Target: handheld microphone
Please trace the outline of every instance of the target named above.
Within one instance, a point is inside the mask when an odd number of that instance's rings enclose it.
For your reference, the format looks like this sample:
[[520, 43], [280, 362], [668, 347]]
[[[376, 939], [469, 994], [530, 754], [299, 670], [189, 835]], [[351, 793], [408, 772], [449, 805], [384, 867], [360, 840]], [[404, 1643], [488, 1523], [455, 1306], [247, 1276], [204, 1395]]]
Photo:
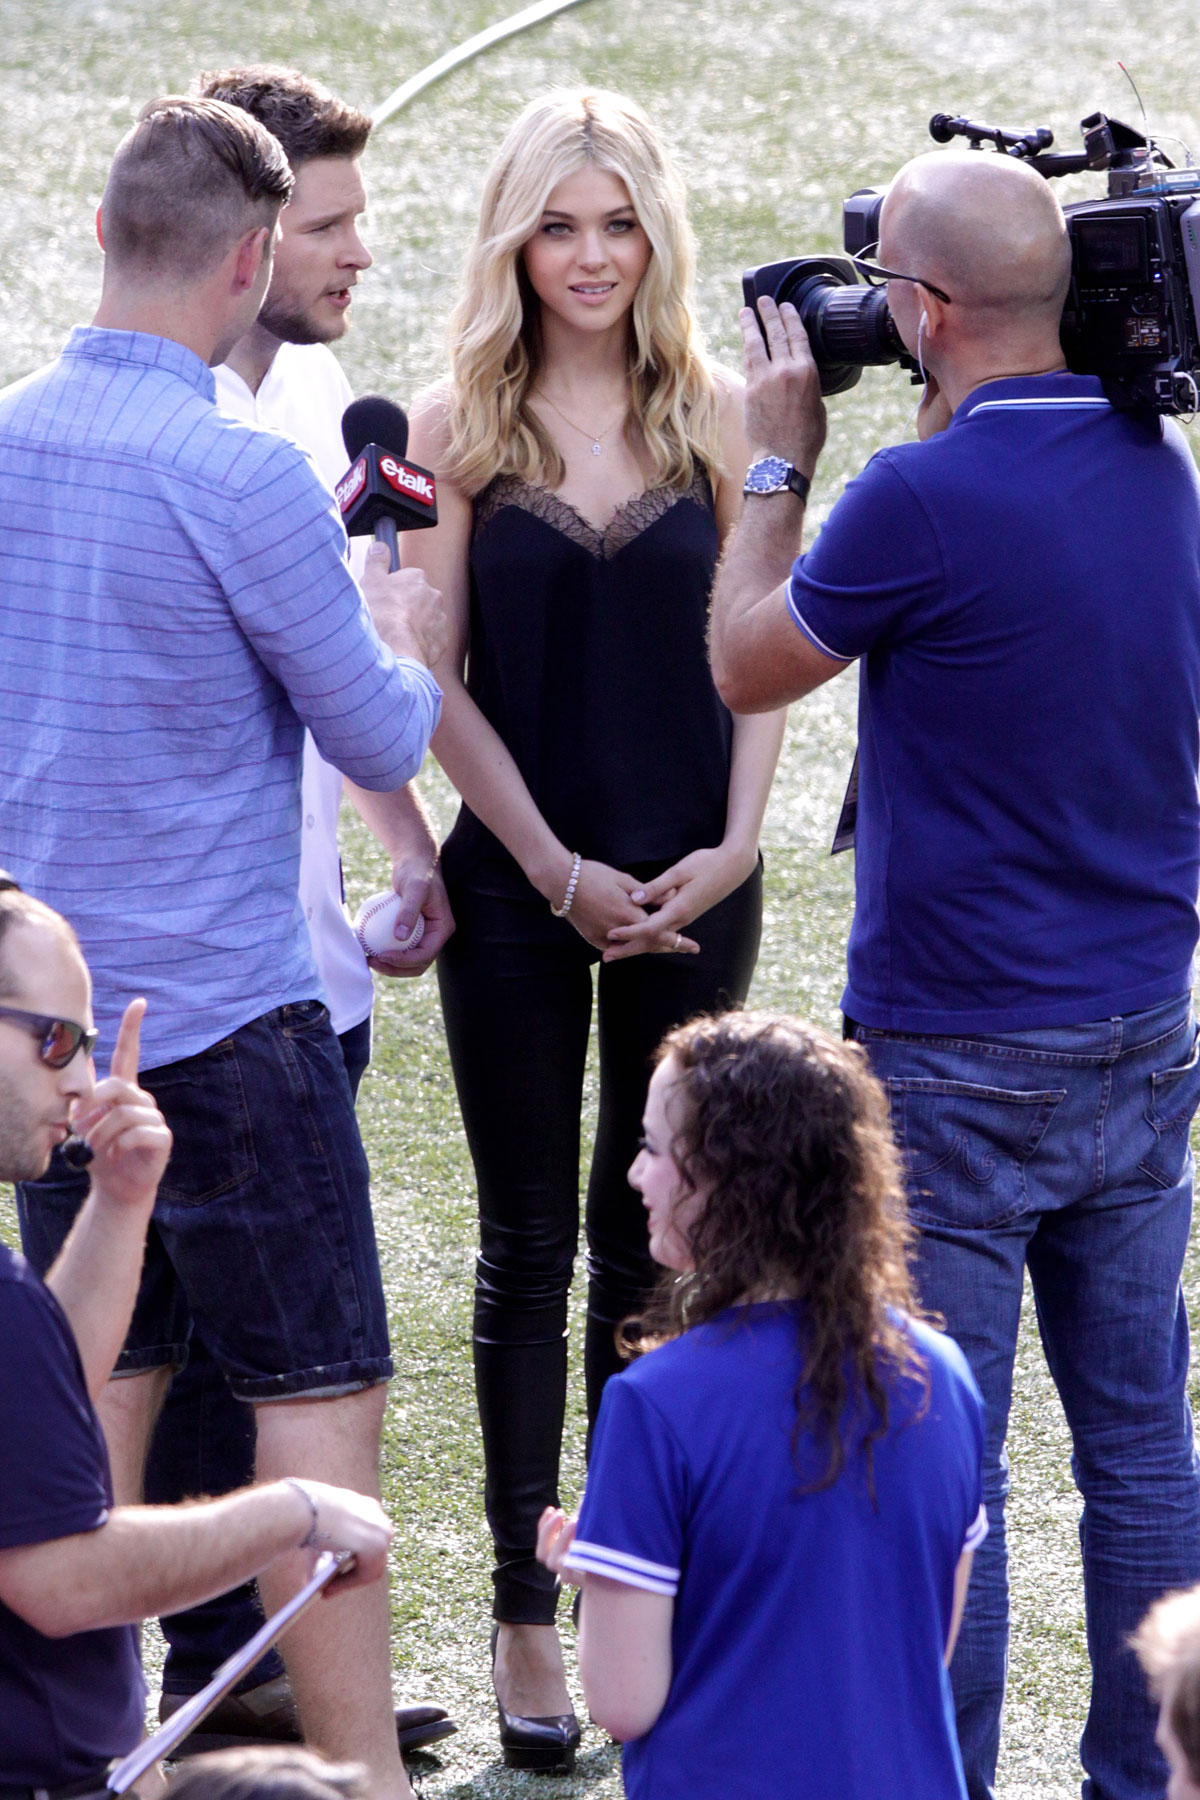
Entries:
[[63, 1143], [62, 1148], [63, 1159], [71, 1169], [78, 1171], [86, 1167], [92, 1162], [95, 1153], [92, 1146], [84, 1139], [72, 1133]]
[[391, 569], [398, 567], [398, 531], [434, 526], [437, 522], [435, 478], [431, 472], [405, 460], [408, 435], [408, 419], [397, 405], [383, 397], [365, 395], [348, 406], [342, 418], [342, 435], [351, 466], [334, 489], [348, 536], [371, 534], [389, 547]]

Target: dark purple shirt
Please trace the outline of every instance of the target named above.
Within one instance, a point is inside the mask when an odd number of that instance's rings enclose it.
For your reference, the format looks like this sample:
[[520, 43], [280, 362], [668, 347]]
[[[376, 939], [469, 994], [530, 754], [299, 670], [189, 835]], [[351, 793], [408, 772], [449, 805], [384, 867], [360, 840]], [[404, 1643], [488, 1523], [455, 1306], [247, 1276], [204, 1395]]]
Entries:
[[[0, 1245], [0, 1551], [62, 1538], [103, 1526], [112, 1503], [111, 1477], [102, 1429], [87, 1392], [75, 1338], [56, 1298], [20, 1255]], [[133, 1626], [91, 1631], [60, 1639], [48, 1639], [0, 1603], [0, 1782], [13, 1785], [52, 1786], [83, 1779], [135, 1746], [142, 1733], [145, 1693]]]

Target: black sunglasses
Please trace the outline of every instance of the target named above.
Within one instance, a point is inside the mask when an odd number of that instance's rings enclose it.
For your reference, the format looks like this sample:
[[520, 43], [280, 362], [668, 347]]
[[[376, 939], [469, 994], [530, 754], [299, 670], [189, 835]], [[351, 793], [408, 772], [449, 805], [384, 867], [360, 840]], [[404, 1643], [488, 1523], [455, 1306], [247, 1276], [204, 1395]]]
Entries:
[[923, 278], [901, 273], [884, 267], [864, 253], [856, 255], [851, 255], [848, 259], [863, 276], [869, 285], [877, 286], [883, 285], [889, 280], [900, 280], [923, 286], [939, 300], [946, 304], [952, 304], [951, 297], [938, 287]]
[[73, 1022], [0, 1005], [0, 1017], [16, 1021], [28, 1027], [32, 1035], [38, 1039], [40, 1059], [51, 1069], [60, 1070], [66, 1067], [81, 1049], [86, 1057], [90, 1055], [98, 1039], [98, 1030], [85, 1028]]

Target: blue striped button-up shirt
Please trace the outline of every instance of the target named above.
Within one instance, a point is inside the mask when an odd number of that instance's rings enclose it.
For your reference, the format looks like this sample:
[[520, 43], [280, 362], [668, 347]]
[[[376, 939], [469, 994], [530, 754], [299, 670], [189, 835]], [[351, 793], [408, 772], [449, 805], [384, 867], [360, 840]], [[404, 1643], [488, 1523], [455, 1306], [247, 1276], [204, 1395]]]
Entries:
[[397, 659], [381, 644], [345, 560], [345, 535], [335, 506], [305, 456], [283, 437], [250, 428], [216, 411], [212, 371], [177, 341], [91, 327], [74, 332], [60, 360], [0, 396], [0, 864], [74, 923], [93, 973], [97, 1023], [110, 1047], [126, 999], [146, 994], [142, 1067], [154, 1067], [200, 1051], [276, 1005], [321, 994], [297, 895], [302, 727], [307, 724], [324, 756], [365, 788], [391, 791], [415, 774], [438, 717], [441, 691], [421, 664]]

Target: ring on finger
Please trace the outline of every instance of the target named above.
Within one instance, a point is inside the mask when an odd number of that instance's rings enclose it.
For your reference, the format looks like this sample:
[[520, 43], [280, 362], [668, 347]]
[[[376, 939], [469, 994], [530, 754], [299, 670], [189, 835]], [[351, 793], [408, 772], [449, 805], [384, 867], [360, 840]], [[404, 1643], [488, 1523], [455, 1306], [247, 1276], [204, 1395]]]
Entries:
[[676, 952], [680, 949], [682, 942], [682, 935], [678, 930], [675, 934], [672, 950]]

